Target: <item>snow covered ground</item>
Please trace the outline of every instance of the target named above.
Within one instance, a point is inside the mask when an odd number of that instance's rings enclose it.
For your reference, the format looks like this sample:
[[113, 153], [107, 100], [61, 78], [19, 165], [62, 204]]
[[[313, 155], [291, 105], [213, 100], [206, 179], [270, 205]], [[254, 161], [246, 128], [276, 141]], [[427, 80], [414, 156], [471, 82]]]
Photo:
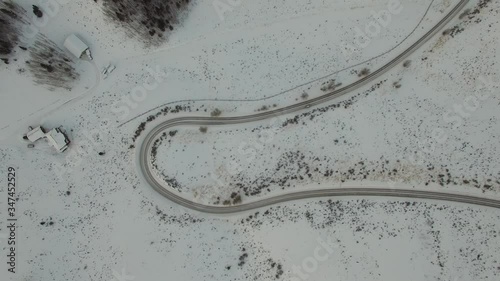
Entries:
[[[367, 185], [372, 186], [384, 185], [388, 182], [395, 186], [440, 189], [445, 188], [461, 192], [494, 195], [500, 190], [499, 162], [498, 139], [500, 131], [497, 110], [500, 101], [496, 59], [498, 42], [495, 38], [487, 39], [491, 29], [486, 19], [479, 18], [482, 22], [475, 24], [462, 23], [465, 28], [462, 34], [438, 36], [410, 57], [410, 65], [397, 67], [378, 82], [348, 96], [299, 113], [241, 126], [208, 127], [205, 134], [196, 127], [171, 128], [158, 147], [154, 163], [157, 172], [176, 189], [203, 202], [221, 204], [235, 193], [248, 197], [264, 195], [294, 189]], [[478, 49], [466, 48], [468, 42], [482, 40], [484, 45]], [[319, 89], [312, 88], [309, 92], [316, 93]]]
[[[15, 58], [1, 68], [0, 109], [0, 197], [0, 243], [2, 251], [0, 280], [116, 280], [367, 280], [498, 280], [499, 272], [498, 210], [430, 201], [411, 201], [380, 198], [359, 198], [302, 200], [240, 214], [217, 216], [198, 213], [179, 207], [155, 192], [139, 177], [135, 154], [147, 130], [168, 118], [194, 115], [207, 116], [218, 107], [224, 116], [248, 114], [322, 95], [331, 78], [345, 86], [359, 78], [361, 69], [375, 70], [417, 40], [458, 2], [449, 0], [387, 1], [224, 1], [196, 1], [190, 4], [166, 42], [159, 46], [147, 46], [104, 15], [101, 2], [74, 0], [43, 11], [47, 21], [38, 32], [59, 46], [70, 33], [77, 33], [92, 49], [95, 64], [75, 60], [75, 71], [80, 75], [69, 90], [33, 83], [32, 73], [19, 71], [28, 55], [19, 50]], [[499, 198], [499, 64], [498, 1], [471, 1], [467, 7], [471, 12], [451, 22], [449, 31], [437, 36], [411, 56], [409, 65], [396, 67], [375, 83], [327, 104], [269, 121], [238, 126], [208, 127], [205, 134], [197, 127], [179, 127], [157, 147], [156, 172], [176, 181], [182, 195], [205, 203], [222, 204], [236, 191], [244, 202], [298, 189], [369, 185], [454, 191]], [[28, 126], [41, 124], [49, 128], [63, 125], [72, 141], [68, 151], [60, 155], [42, 141], [30, 149], [21, 138]], [[7, 207], [9, 166], [16, 170], [16, 274], [7, 271], [10, 250]], [[374, 30], [372, 14], [392, 10], [387, 26]], [[99, 73], [110, 62], [118, 67], [105, 80]], [[32, 1], [19, 1], [31, 17]], [[373, 31], [365, 40], [357, 35], [357, 29]], [[224, 182], [221, 188], [213, 188], [215, 180]]]

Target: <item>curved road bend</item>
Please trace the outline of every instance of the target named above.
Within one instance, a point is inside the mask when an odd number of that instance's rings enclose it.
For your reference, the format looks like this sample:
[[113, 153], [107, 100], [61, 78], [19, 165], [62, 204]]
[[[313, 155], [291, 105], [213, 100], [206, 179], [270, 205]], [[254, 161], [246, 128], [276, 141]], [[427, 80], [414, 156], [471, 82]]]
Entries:
[[239, 124], [263, 120], [275, 116], [290, 113], [334, 99], [359, 88], [373, 81], [404, 60], [431, 38], [462, 10], [469, 0], [461, 0], [444, 18], [421, 38], [398, 56], [376, 71], [357, 81], [340, 89], [318, 97], [285, 107], [252, 115], [228, 117], [181, 117], [168, 120], [160, 124], [151, 130], [143, 141], [139, 153], [139, 162], [143, 176], [154, 189], [167, 198], [185, 207], [202, 212], [215, 213], [230, 213], [246, 211], [292, 200], [330, 196], [386, 196], [395, 197], [440, 200], [464, 203], [500, 208], [500, 200], [496, 200], [472, 196], [428, 191], [393, 189], [371, 188], [351, 188], [314, 190], [302, 191], [268, 198], [258, 201], [239, 205], [219, 207], [197, 203], [182, 197], [169, 190], [168, 186], [151, 171], [150, 151], [157, 136], [169, 128], [184, 125], [194, 125], [198, 126]]

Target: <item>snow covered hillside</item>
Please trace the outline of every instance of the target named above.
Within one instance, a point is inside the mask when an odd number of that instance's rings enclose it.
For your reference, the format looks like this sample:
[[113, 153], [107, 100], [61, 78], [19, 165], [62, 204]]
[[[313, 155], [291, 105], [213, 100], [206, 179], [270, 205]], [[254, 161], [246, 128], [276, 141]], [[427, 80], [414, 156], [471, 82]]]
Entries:
[[[1, 36], [0, 101], [0, 280], [265, 280], [402, 280], [427, 281], [498, 280], [500, 256], [497, 209], [463, 204], [417, 199], [361, 197], [303, 199], [230, 215], [205, 214], [182, 207], [161, 196], [143, 179], [137, 159], [142, 142], [153, 127], [172, 118], [190, 116], [236, 116], [260, 113], [312, 99], [364, 78], [404, 51], [442, 19], [460, 1], [454, 0], [337, 0], [237, 1], [221, 0], [171, 1], [51, 0], [47, 1], [22, 0], [2, 3], [0, 10]], [[500, 149], [499, 1], [471, 0], [457, 17], [407, 59], [370, 84], [337, 99], [290, 114], [236, 126], [179, 126], [166, 130], [149, 153], [154, 156], [153, 172], [171, 186], [171, 190], [192, 201], [221, 206], [252, 202], [278, 194], [310, 189], [367, 186], [455, 192], [500, 199]], [[51, 128], [63, 126], [71, 142], [68, 150], [60, 154], [44, 140], [32, 144], [22, 138], [30, 125]], [[93, 61], [77, 59], [63, 47], [64, 39], [75, 33], [91, 48]]]

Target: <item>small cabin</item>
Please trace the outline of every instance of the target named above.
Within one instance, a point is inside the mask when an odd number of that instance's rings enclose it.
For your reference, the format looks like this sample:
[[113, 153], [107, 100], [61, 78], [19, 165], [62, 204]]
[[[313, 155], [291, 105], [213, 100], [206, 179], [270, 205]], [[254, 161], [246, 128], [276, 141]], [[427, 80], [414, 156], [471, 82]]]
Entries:
[[34, 142], [40, 139], [45, 137], [45, 133], [44, 129], [40, 126], [34, 128], [30, 127], [30, 131], [26, 134], [27, 139], [32, 142]]
[[85, 55], [91, 60], [92, 60], [92, 56], [91, 56], [89, 47], [77, 36], [75, 34], [71, 34], [73, 35], [68, 36], [66, 40], [64, 42], [64, 47], [72, 54], [76, 57], [80, 59], [83, 59]]

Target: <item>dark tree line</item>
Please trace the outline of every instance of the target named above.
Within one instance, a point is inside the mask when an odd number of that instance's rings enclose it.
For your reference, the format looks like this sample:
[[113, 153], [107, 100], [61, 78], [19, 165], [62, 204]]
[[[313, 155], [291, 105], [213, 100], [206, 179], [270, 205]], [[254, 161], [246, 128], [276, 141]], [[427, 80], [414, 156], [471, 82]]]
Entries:
[[51, 87], [71, 90], [72, 83], [79, 78], [79, 74], [74, 67], [75, 62], [61, 49], [53, 42], [45, 37], [46, 36], [39, 35], [33, 45], [29, 48], [30, 54], [30, 60], [26, 62], [28, 68], [34, 76], [34, 81], [38, 84], [43, 84]]
[[26, 11], [22, 7], [15, 3], [7, 1], [3, 2], [3, 0], [0, 4], [0, 55], [4, 62], [8, 63], [8, 57], [12, 55], [15, 51], [16, 46], [18, 46], [22, 35], [22, 29], [25, 24], [28, 24], [28, 20], [26, 16]]
[[103, 9], [108, 18], [120, 26], [124, 28], [129, 36], [137, 38], [149, 45], [158, 45], [166, 41], [169, 33], [173, 31], [176, 25], [179, 24], [183, 12], [187, 10], [189, 0], [103, 0]]
[[[31, 72], [35, 83], [49, 86], [51, 89], [56, 88], [61, 88], [70, 90], [74, 81], [79, 78], [79, 73], [74, 70], [75, 61], [53, 42], [42, 34], [37, 34], [34, 38], [29, 38], [23, 33], [29, 31], [29, 27], [31, 23], [29, 19], [33, 15], [28, 15], [27, 11], [16, 3], [9, 1], [0, 2], [0, 57], [4, 63], [9, 64], [11, 59], [17, 60], [18, 51], [24, 52], [25, 51], [29, 52], [29, 59], [21, 62], [17, 62], [19, 68], [18, 73], [23, 73], [25, 68]], [[38, 17], [42, 17], [43, 13], [37, 6], [33, 6], [33, 13]]]

